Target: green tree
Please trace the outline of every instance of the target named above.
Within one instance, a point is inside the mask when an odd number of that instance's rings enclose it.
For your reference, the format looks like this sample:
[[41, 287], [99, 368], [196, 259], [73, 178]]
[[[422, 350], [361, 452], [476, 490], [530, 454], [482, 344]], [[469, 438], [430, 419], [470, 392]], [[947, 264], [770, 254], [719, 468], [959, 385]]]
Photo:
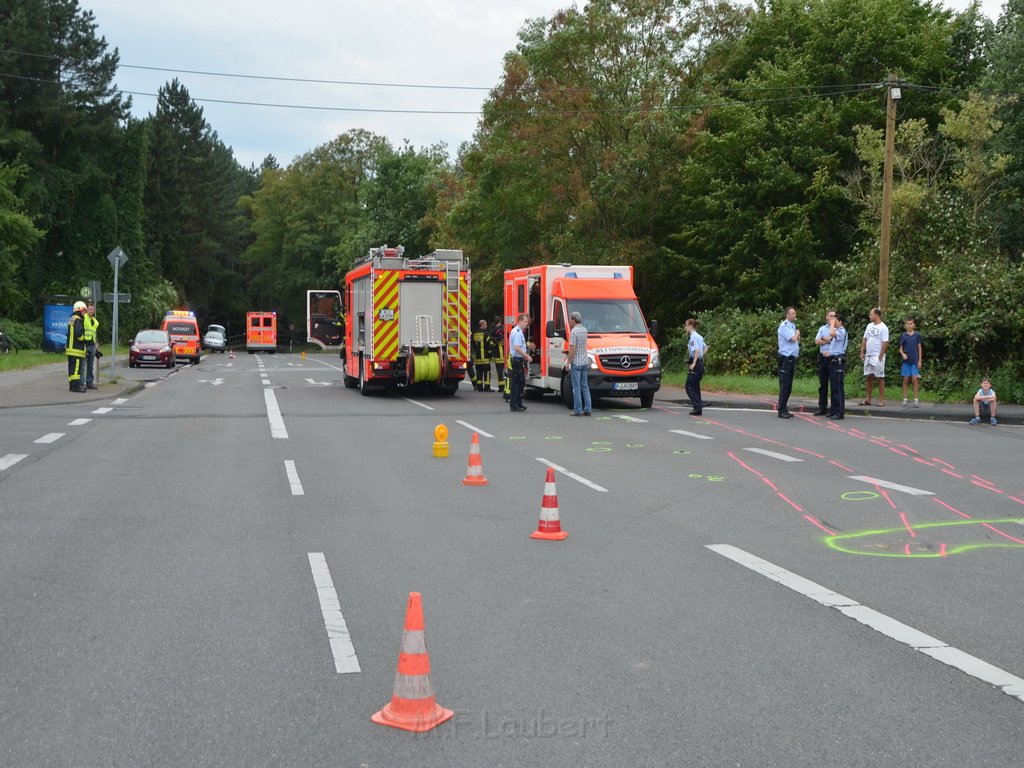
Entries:
[[16, 166], [0, 163], [0, 306], [8, 310], [21, 304], [26, 298], [16, 278], [21, 262], [33, 254], [35, 245], [43, 236], [43, 232], [36, 228], [31, 220], [24, 212], [24, 205], [15, 192], [16, 185], [20, 177], [24, 176], [27, 169], [23, 166]]

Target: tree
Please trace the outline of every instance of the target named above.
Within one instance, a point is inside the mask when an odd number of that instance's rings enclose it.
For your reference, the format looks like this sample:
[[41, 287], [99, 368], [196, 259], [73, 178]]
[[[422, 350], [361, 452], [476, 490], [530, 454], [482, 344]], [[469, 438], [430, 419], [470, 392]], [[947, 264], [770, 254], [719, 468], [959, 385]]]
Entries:
[[26, 298], [16, 278], [21, 262], [33, 253], [35, 245], [42, 238], [44, 233], [35, 227], [32, 221], [24, 212], [24, 205], [16, 195], [15, 188], [19, 179], [24, 176], [27, 170], [24, 166], [14, 166], [0, 163], [0, 306], [12, 310], [23, 302]]

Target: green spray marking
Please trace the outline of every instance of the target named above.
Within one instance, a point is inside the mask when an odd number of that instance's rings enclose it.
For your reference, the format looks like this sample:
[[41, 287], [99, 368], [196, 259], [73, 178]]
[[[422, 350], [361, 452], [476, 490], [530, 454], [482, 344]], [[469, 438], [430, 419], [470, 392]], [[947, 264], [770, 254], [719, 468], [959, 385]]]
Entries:
[[673, 453], [679, 455], [687, 455], [691, 454], [691, 451], [687, 450], [674, 450]]
[[626, 445], [627, 448], [640, 448], [644, 447], [644, 444], [628, 443]]
[[612, 442], [604, 441], [592, 441], [592, 445], [599, 446], [610, 446], [614, 444]]
[[[1024, 544], [995, 542], [972, 543], [948, 547], [944, 553], [928, 551], [908, 554], [904, 552], [881, 552], [850, 548], [850, 543], [863, 539], [906, 533], [906, 528], [901, 526], [896, 528], [869, 530], [826, 537], [824, 541], [831, 549], [848, 554], [881, 557], [912, 559], [932, 559], [989, 548], [1004, 549], [1024, 549]], [[915, 532], [936, 528], [957, 528], [965, 526], [990, 525], [1020, 523], [1022, 519], [1014, 518], [989, 520], [961, 520], [914, 524], [913, 528]], [[870, 541], [861, 546], [871, 546]]]
[[548, 440], [561, 440], [563, 436], [554, 435], [550, 435], [552, 436], [546, 436], [545, 439]]
[[701, 478], [704, 476], [700, 474], [691, 473], [690, 475], [689, 473], [689, 478]]
[[511, 436], [507, 439], [512, 440], [525, 440], [527, 436]]
[[868, 500], [876, 498], [879, 498], [879, 494], [873, 491], [852, 491], [850, 492], [846, 492], [841, 495], [841, 499], [848, 501], [859, 501]]
[[708, 476], [706, 479], [710, 482], [721, 482], [725, 480], [724, 476]]
[[613, 449], [606, 447], [591, 447], [586, 449], [586, 451], [591, 452], [609, 452]]

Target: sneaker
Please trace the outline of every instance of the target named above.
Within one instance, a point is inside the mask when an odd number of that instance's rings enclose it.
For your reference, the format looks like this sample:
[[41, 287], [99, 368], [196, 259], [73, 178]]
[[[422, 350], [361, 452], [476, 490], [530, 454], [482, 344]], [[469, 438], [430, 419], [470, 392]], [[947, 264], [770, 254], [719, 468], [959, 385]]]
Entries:
[[978, 417], [974, 417], [970, 419], [969, 424], [971, 425], [975, 425], [980, 424], [980, 418]]
[[901, 407], [905, 407], [903, 408], [909, 407], [908, 405], [908, 401], [907, 399], [903, 399], [902, 402]]
[[920, 407], [919, 404], [919, 400], [915, 399], [912, 405], [912, 407], [916, 408]]
[[998, 423], [997, 419], [993, 417], [994, 418], [990, 418], [990, 422], [989, 420], [990, 425], [994, 426], [998, 425]]

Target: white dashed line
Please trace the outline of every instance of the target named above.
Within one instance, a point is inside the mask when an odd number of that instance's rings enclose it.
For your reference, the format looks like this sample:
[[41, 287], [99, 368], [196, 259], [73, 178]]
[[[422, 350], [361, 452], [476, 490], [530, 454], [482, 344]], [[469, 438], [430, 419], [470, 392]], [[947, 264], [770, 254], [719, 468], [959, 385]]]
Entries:
[[691, 432], [683, 430], [667, 430], [672, 433], [690, 437], [703, 440], [711, 440], [716, 439], [711, 436], [698, 433]]
[[855, 480], [869, 484], [875, 485], [896, 491], [918, 496], [935, 495], [932, 492], [863, 475], [848, 476], [849, 479]]
[[102, 407], [96, 409], [91, 412], [94, 414], [100, 414], [100, 415], [108, 413], [114, 409], [111, 407]]
[[875, 610], [731, 545], [706, 545], [709, 549], [749, 569], [783, 585], [823, 605], [834, 608], [845, 615], [891, 638], [962, 672], [990, 684], [1008, 695], [1024, 702], [1024, 680]]
[[613, 415], [613, 417], [621, 420], [636, 423], [648, 423], [648, 420], [640, 418], [627, 415]]
[[271, 438], [288, 439], [288, 434], [273, 389], [265, 389], [264, 392], [267, 411], [271, 432]]
[[293, 460], [285, 460], [284, 463], [292, 495], [297, 496], [304, 495], [304, 491]]
[[558, 465], [543, 458], [537, 457], [537, 461], [550, 467], [556, 471], [587, 486], [598, 492], [608, 492], [607, 489], [588, 480]]
[[493, 438], [494, 435], [482, 430], [467, 422], [460, 420], [458, 420], [455, 422], [472, 431], [477, 433], [484, 437]]
[[93, 420], [90, 418], [80, 418], [68, 423], [68, 426], [82, 426], [86, 424], [91, 422]]
[[27, 454], [8, 454], [0, 458], [0, 471], [8, 469], [23, 459], [27, 457]]
[[308, 557], [333, 657], [334, 657], [336, 673], [355, 673], [361, 671], [354, 647], [344, 618], [340, 609], [340, 603], [337, 596], [328, 566], [323, 554], [310, 552]]
[[413, 404], [423, 408], [431, 411], [435, 410], [433, 407], [409, 398], [402, 398]]
[[128, 398], [118, 398], [111, 402], [111, 405], [116, 406], [124, 405], [128, 402]]
[[748, 447], [743, 450], [755, 453], [786, 462], [801, 462], [805, 460], [799, 458], [761, 448], [752, 447]]
[[52, 443], [59, 439], [63, 437], [67, 433], [49, 433], [35, 440], [34, 443], [39, 444], [47, 444]]

